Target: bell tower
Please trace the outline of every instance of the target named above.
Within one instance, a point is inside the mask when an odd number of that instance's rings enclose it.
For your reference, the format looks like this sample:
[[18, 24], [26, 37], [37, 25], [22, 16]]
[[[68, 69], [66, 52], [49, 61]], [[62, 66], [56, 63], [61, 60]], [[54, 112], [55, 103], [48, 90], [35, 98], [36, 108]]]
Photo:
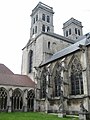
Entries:
[[66, 22], [63, 24], [63, 30], [64, 36], [70, 39], [74, 40], [78, 39], [78, 37], [83, 35], [82, 29], [83, 27], [81, 22], [73, 18], [70, 19]]
[[30, 34], [30, 38], [33, 38], [37, 36], [43, 31], [44, 32], [49, 32], [47, 31], [54, 32], [53, 21], [53, 17], [54, 11], [53, 13], [53, 8], [41, 2], [39, 2], [37, 6], [32, 10], [31, 17], [31, 23]]

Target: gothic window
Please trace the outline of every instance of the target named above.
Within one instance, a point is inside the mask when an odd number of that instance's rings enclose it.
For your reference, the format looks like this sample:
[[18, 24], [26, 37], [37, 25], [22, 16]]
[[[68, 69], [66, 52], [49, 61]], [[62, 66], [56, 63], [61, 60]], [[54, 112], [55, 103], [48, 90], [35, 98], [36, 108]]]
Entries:
[[13, 92], [12, 97], [12, 107], [13, 111], [21, 111], [23, 108], [23, 103], [22, 94], [20, 90], [19, 89], [15, 89]]
[[5, 89], [4, 88], [0, 88], [0, 111], [6, 111], [7, 109], [7, 93]]
[[83, 94], [83, 83], [82, 72], [82, 68], [80, 62], [76, 59], [74, 59], [71, 66], [71, 94], [74, 95]]
[[68, 35], [68, 31], [66, 31], [66, 38]]
[[37, 26], [35, 26], [35, 33], [37, 33]]
[[48, 25], [47, 28], [47, 32], [50, 31], [50, 27]]
[[42, 14], [42, 20], [45, 21], [45, 14]]
[[48, 42], [48, 49], [50, 49], [50, 42]]
[[42, 31], [45, 32], [45, 25], [42, 26]]
[[33, 58], [33, 52], [34, 51], [30, 50], [29, 55], [29, 73], [33, 72], [32, 71]]
[[41, 83], [40, 84], [41, 88], [41, 92], [40, 97], [42, 98], [46, 98], [46, 68], [44, 68], [41, 75]]
[[47, 16], [47, 22], [50, 23], [50, 18], [51, 17]]
[[60, 63], [57, 63], [54, 69], [56, 69], [54, 73], [54, 97], [59, 97], [61, 93], [61, 84], [62, 80], [61, 73], [62, 67]]
[[75, 28], [75, 34], [77, 34], [77, 28]]
[[38, 13], [36, 16], [36, 21], [38, 21]]
[[28, 111], [33, 111], [34, 109], [34, 99], [35, 95], [34, 94], [34, 90], [30, 90], [29, 92], [28, 90], [27, 99], [27, 105]]
[[71, 29], [69, 29], [69, 35], [71, 35]]
[[80, 35], [80, 30], [78, 28], [78, 35]]

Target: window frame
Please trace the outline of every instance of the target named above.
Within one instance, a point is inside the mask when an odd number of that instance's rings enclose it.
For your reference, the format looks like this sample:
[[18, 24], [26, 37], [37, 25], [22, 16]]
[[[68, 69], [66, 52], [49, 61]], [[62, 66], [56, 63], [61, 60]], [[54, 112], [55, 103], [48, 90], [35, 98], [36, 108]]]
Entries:
[[47, 15], [47, 22], [50, 23], [50, 17], [51, 16]]
[[42, 16], [42, 20], [45, 21], [45, 14], [43, 12]]

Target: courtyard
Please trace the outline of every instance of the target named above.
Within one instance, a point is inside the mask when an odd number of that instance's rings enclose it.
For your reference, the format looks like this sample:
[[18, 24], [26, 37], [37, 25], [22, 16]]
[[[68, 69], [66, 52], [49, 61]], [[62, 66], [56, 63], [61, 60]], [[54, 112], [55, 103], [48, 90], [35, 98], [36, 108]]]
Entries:
[[59, 116], [50, 114], [35, 112], [26, 112], [28, 113], [22, 112], [17, 112], [9, 113], [1, 112], [0, 115], [0, 120], [78, 120], [78, 117], [67, 116], [66, 118], [59, 118], [57, 117]]

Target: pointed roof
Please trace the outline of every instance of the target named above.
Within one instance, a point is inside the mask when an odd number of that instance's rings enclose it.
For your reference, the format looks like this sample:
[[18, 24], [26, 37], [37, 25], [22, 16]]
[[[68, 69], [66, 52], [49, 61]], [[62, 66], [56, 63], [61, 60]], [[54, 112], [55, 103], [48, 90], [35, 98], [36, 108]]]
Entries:
[[81, 49], [82, 46], [85, 46], [90, 45], [90, 33], [89, 33], [85, 34], [85, 35], [80, 37], [77, 42], [71, 45], [70, 46], [63, 49], [57, 52], [48, 60], [44, 63], [43, 62], [41, 66], [40, 64], [40, 67], [50, 63], [56, 61], [56, 60], [61, 58], [74, 52]]
[[34, 88], [35, 86], [35, 82], [32, 81], [30, 77], [29, 79], [29, 77], [25, 75], [21, 75], [15, 74], [8, 68], [3, 64], [0, 64], [0, 85], [6, 85], [17, 86], [30, 87]]
[[3, 64], [0, 64], [0, 73], [3, 74], [1, 73], [6, 74], [14, 74], [12, 71]]
[[73, 23], [74, 24], [79, 25], [77, 26], [83, 27], [82, 24], [83, 23], [77, 20], [72, 17], [72, 18], [69, 19], [69, 20], [64, 23], [63, 24], [63, 29]]

